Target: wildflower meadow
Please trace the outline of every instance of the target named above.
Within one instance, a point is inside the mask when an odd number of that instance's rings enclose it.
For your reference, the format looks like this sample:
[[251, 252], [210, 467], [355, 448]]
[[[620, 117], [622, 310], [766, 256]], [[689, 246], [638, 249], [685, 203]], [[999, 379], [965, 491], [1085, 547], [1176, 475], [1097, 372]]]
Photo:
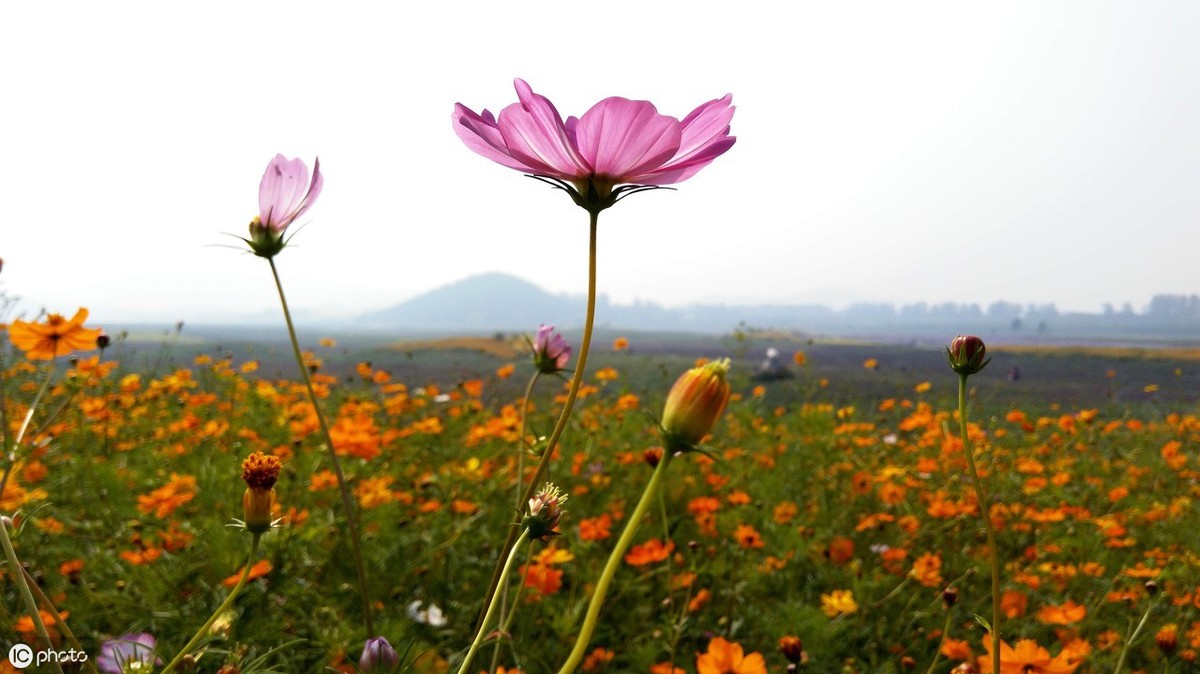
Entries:
[[[894, 373], [890, 388], [831, 388], [802, 342], [782, 354], [796, 378], [753, 382], [753, 358], [721, 348], [697, 360], [630, 356], [639, 338], [596, 339], [597, 270], [620, 250], [600, 249], [602, 213], [679, 189], [699, 171], [722, 171], [721, 155], [735, 150], [732, 96], [711, 99], [680, 118], [662, 114], [650, 102], [611, 97], [565, 120], [548, 98], [516, 79], [517, 100], [495, 113], [452, 105], [452, 130], [473, 153], [535, 179], [496, 167], [496, 178], [529, 188], [529, 199], [555, 199], [590, 232], [588, 250], [574, 251], [589, 284], [578, 340], [549, 325], [530, 325], [518, 358], [491, 357], [480, 377], [439, 379], [437, 367], [409, 381], [338, 346], [338, 336], [303, 338], [288, 306], [288, 252], [298, 217], [318, 214], [328, 166], [279, 155], [269, 161], [259, 187], [259, 211], [229, 264], [259, 265], [280, 299], [278, 334], [288, 340], [288, 375], [268, 375], [255, 354], [214, 350], [147, 361], [123, 357], [122, 341], [84, 308], [33, 315], [5, 294], [0, 335], [0, 539], [5, 555], [0, 623], [6, 626], [2, 672], [398, 673], [631, 672], [642, 674], [1187, 672], [1200, 670], [1200, 555], [1197, 548], [1200, 423], [1194, 398], [1083, 407], [979, 396], [979, 382], [1004, 376], [986, 367], [997, 352], [974, 335], [946, 335], [941, 379]], [[880, 363], [872, 359], [854, 369], [873, 378]]]

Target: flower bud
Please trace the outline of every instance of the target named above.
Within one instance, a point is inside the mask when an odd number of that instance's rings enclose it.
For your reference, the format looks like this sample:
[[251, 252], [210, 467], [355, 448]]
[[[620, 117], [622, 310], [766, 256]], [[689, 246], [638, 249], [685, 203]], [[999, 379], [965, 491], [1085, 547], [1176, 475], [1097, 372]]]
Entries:
[[986, 350], [984, 343], [979, 337], [972, 335], [959, 335], [954, 338], [946, 352], [948, 364], [957, 373], [965, 376], [977, 373], [986, 366], [990, 359], [985, 360]]
[[273, 510], [275, 502], [275, 492], [273, 488], [282, 467], [282, 461], [276, 456], [256, 452], [248, 457], [242, 464], [242, 477], [248, 486], [243, 498], [245, 528], [253, 534], [260, 534], [269, 530], [273, 522]]
[[396, 651], [384, 637], [371, 637], [366, 642], [359, 663], [359, 671], [364, 674], [393, 672], [399, 664], [400, 658]]
[[561, 506], [568, 500], [568, 495], [551, 483], [548, 483], [529, 500], [529, 514], [522, 519], [522, 527], [528, 531], [531, 539], [536, 540], [542, 540], [559, 534], [556, 529], [564, 511]]
[[679, 451], [694, 447], [708, 434], [725, 408], [731, 393], [726, 377], [730, 362], [728, 358], [708, 363], [685, 372], [673, 386], [667, 397], [661, 426], [665, 433], [668, 451]]
[[783, 636], [779, 641], [779, 648], [784, 657], [793, 663], [800, 663], [803, 653], [802, 641], [798, 637], [791, 635]]
[[554, 332], [554, 327], [542, 324], [539, 328], [533, 344], [533, 352], [534, 364], [538, 371], [544, 374], [552, 374], [564, 369], [572, 353], [572, 349], [561, 335]]

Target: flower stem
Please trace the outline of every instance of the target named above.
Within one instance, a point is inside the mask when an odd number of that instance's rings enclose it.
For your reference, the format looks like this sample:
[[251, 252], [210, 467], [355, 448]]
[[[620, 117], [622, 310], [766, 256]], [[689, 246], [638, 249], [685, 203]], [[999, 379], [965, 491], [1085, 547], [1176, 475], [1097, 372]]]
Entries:
[[[472, 643], [458, 670], [458, 674], [467, 674], [476, 653], [485, 636], [488, 625], [498, 604], [499, 594], [494, 594], [488, 606]], [[506, 558], [501, 571], [501, 577], [506, 579], [511, 571], [512, 564], [516, 557], [521, 544], [527, 540], [528, 530], [523, 528]]]
[[1136, 627], [1132, 632], [1123, 645], [1118, 661], [1113, 671], [1113, 674], [1120, 674], [1123, 668], [1129, 650], [1132, 645], [1137, 639], [1145, 625], [1151, 612], [1157, 603], [1156, 601], [1152, 601]]
[[[71, 647], [80, 652], [85, 652], [84, 649], [50, 600], [37, 584], [35, 580], [23, 566], [21, 570], [28, 585], [37, 599], [54, 618], [55, 623], [61, 631], [63, 636]], [[91, 659], [85, 661], [84, 667], [94, 674], [99, 674]]]
[[238, 582], [224, 600], [190, 640], [176, 655], [166, 667], [162, 670], [161, 674], [170, 674], [180, 663], [186, 655], [192, 651], [207, 634], [216, 620], [232, 606], [235, 599], [245, 585], [252, 565], [257, 555], [261, 534], [253, 534], [251, 550]]
[[987, 538], [991, 575], [992, 601], [992, 619], [991, 628], [993, 648], [992, 655], [992, 672], [1000, 673], [1000, 657], [1002, 644], [1000, 628], [1001, 613], [999, 553], [997, 549], [995, 533], [989, 510], [989, 503], [982, 483], [979, 477], [968, 435], [966, 392], [968, 374], [959, 374], [958, 400], [960, 431], [963, 448], [971, 474]]
[[364, 624], [368, 636], [375, 636], [370, 602], [368, 596], [366, 575], [362, 559], [360, 539], [354, 503], [331, 436], [328, 425], [317, 398], [308, 369], [305, 365], [279, 275], [273, 258], [267, 258], [272, 272], [282, 307], [294, 354], [327, 447], [329, 456], [338, 484], [349, 534], [364, 616]]
[[[524, 503], [533, 497], [547, 469], [551, 458], [572, 412], [585, 370], [593, 330], [596, 299], [596, 276], [598, 212], [590, 212], [589, 255], [589, 271], [587, 305], [584, 330], [578, 358], [562, 411], [549, 439], [534, 473], [519, 503]], [[498, 562], [483, 601], [484, 606], [489, 605], [497, 590], [502, 572], [502, 562], [514, 545], [517, 535], [516, 528], [511, 528], [499, 555]]]
[[607, 561], [590, 600], [583, 624], [574, 646], [566, 661], [560, 669], [558, 674], [571, 674], [579, 665], [595, 630], [606, 593], [636, 532], [654, 497], [673, 455], [667, 447], [653, 474]]
[[[526, 387], [522, 400], [518, 438], [518, 451], [516, 467], [515, 510], [519, 513], [523, 512], [521, 497], [524, 491], [523, 479], [524, 467], [524, 458], [526, 451], [525, 435], [527, 424], [528, 409], [533, 390], [542, 372], [536, 368]], [[502, 635], [507, 632], [507, 628], [516, 610], [516, 597], [511, 611], [508, 606], [508, 586], [506, 582], [500, 590], [500, 613], [497, 622], [502, 626], [500, 631]], [[496, 641], [489, 672], [494, 670], [498, 661], [502, 638]]]
[[16, 460], [16, 453], [28, 429], [36, 409], [42, 398], [48, 389], [54, 374], [56, 360], [52, 359], [47, 374], [35, 396], [12, 443], [11, 449], [6, 457], [7, 461], [3, 474], [0, 478], [0, 495], [2, 495]]
[[[55, 650], [30, 589], [23, 573], [8, 533], [8, 526], [11, 521], [8, 517], [1, 517], [0, 522], [0, 543], [3, 547], [9, 570], [33, 622], [36, 632], [42, 640], [47, 650]], [[62, 674], [62, 669], [56, 659], [54, 665], [57, 671]]]

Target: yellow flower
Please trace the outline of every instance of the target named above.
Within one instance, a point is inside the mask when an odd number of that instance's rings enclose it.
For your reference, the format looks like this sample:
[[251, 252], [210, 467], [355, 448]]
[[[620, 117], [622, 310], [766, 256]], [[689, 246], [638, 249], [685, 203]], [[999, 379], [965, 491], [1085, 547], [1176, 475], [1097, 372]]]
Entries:
[[850, 614], [856, 612], [859, 608], [850, 590], [835, 590], [828, 594], [821, 594], [821, 611], [831, 618], [835, 618], [841, 615]]

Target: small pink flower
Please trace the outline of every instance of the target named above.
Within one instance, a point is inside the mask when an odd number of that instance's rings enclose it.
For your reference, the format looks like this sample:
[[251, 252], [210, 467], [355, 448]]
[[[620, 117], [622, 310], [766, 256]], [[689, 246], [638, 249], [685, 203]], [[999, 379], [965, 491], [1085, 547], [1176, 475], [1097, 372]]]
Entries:
[[552, 374], [564, 369], [572, 353], [572, 349], [561, 334], [555, 333], [553, 326], [541, 325], [538, 330], [533, 346], [535, 366], [544, 374]]
[[530, 173], [568, 191], [579, 206], [597, 213], [633, 191], [681, 182], [689, 178], [734, 144], [729, 124], [734, 112], [730, 95], [703, 104], [681, 120], [658, 113], [653, 103], [612, 97], [601, 100], [579, 118], [569, 117], [564, 123], [549, 99], [534, 93], [525, 81], [514, 80], [519, 101], [502, 110], [497, 120], [486, 108], [480, 115], [458, 103], [452, 116], [456, 133], [471, 150], [505, 166]]
[[268, 165], [260, 183], [259, 196], [260, 214], [254, 218], [250, 225], [251, 238], [248, 242], [256, 254], [263, 257], [272, 257], [285, 247], [283, 236], [286, 229], [309, 208], [319, 195], [323, 186], [323, 177], [320, 171], [319, 158], [315, 161], [311, 182], [306, 164], [300, 159], [289, 160], [280, 153]]

